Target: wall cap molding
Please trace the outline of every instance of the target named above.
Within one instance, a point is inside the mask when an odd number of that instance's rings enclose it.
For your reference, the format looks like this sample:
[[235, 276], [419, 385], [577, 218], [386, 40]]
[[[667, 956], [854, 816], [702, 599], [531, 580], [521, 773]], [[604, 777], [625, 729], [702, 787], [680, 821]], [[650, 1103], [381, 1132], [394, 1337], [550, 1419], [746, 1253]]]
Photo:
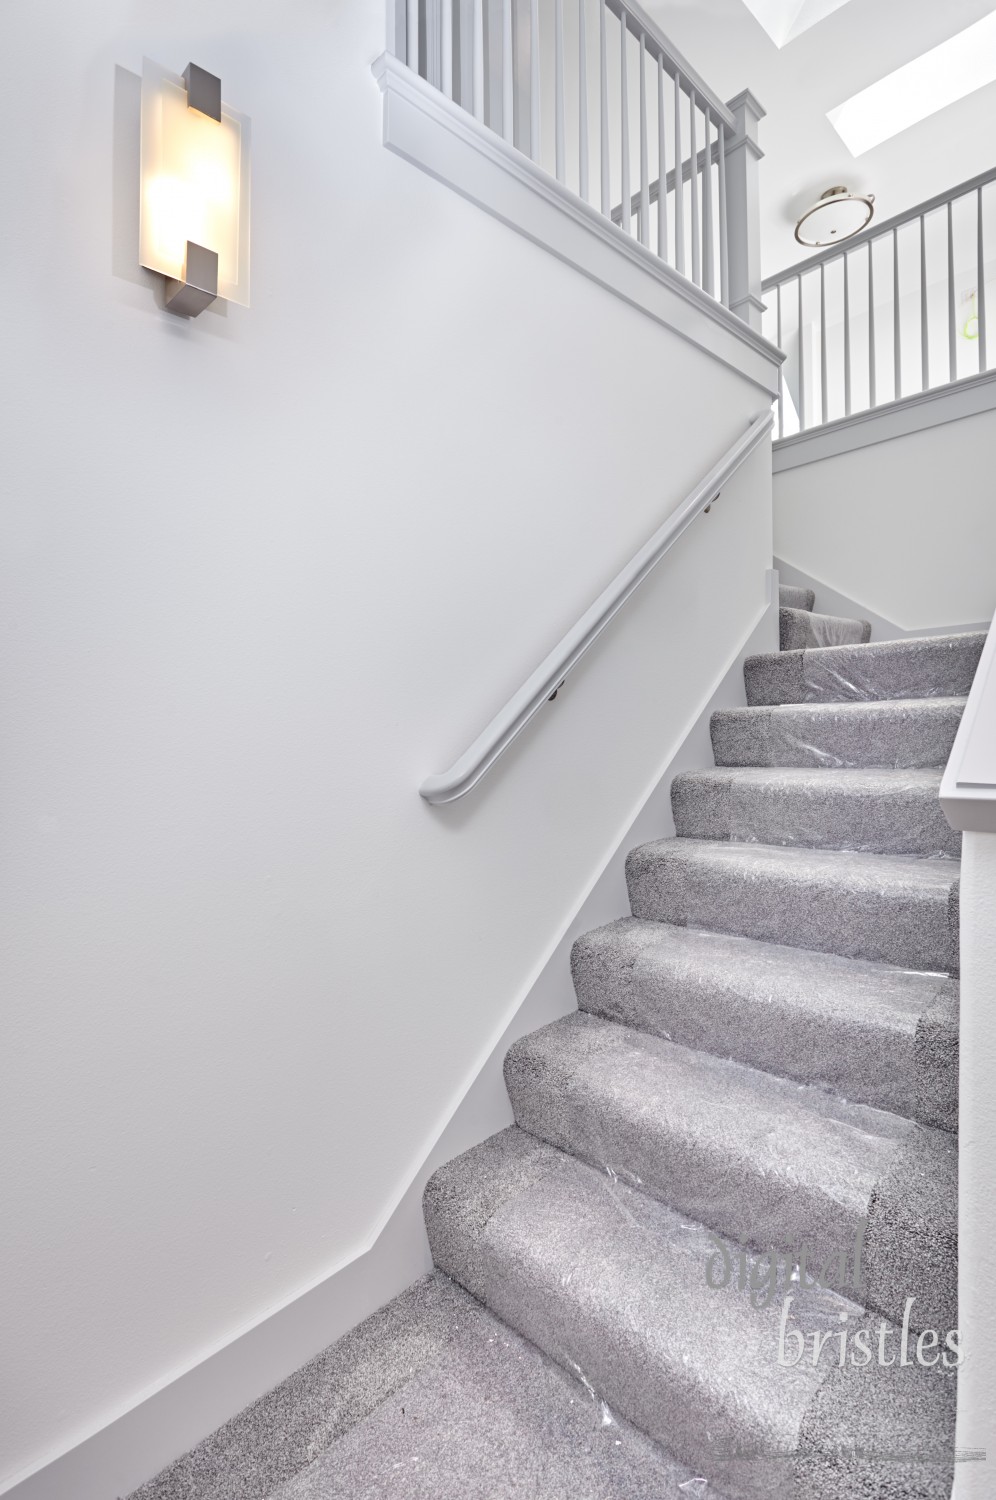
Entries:
[[773, 469], [776, 473], [907, 435], [920, 430], [996, 409], [996, 368], [957, 382], [933, 388], [775, 441], [773, 445]]
[[948, 821], [954, 829], [973, 832], [996, 833], [996, 630], [990, 629], [949, 759], [942, 778], [940, 801]]
[[395, 58], [385, 53], [371, 67], [384, 96], [383, 139], [385, 146], [452, 188], [618, 297], [747, 378], [771, 397], [777, 396], [779, 370], [785, 356], [779, 348], [659, 258], [531, 160]]

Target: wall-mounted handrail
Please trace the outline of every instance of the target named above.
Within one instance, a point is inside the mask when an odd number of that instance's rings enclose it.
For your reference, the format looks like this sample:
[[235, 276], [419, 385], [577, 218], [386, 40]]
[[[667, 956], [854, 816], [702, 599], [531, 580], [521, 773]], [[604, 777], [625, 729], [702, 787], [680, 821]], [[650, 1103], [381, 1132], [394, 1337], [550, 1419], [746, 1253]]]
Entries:
[[560, 687], [613, 618], [698, 515], [712, 504], [720, 491], [771, 430], [775, 412], [767, 411], [758, 416], [624, 567], [460, 757], [444, 772], [428, 777], [418, 790], [429, 803], [440, 804], [460, 799], [476, 785], [542, 707]]

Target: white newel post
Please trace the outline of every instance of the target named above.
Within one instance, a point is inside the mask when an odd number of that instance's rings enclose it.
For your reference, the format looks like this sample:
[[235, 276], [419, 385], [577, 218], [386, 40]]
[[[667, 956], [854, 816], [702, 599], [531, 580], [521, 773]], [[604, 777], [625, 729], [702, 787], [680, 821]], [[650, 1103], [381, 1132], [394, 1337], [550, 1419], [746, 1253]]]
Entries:
[[996, 1274], [996, 1162], [992, 1146], [996, 1133], [996, 777], [996, 621], [989, 633], [942, 781], [940, 799], [949, 823], [963, 831], [960, 903], [959, 1231], [958, 1317], [964, 1361], [958, 1373], [956, 1448], [987, 1460], [958, 1464], [954, 1500], [986, 1500], [992, 1493], [992, 1466], [996, 1453], [996, 1308], [992, 1291]]
[[764, 304], [761, 297], [762, 283], [760, 250], [759, 163], [764, 154], [758, 143], [758, 125], [766, 112], [748, 89], [727, 103], [735, 119], [735, 128], [725, 145], [730, 308], [753, 329], [760, 331]]

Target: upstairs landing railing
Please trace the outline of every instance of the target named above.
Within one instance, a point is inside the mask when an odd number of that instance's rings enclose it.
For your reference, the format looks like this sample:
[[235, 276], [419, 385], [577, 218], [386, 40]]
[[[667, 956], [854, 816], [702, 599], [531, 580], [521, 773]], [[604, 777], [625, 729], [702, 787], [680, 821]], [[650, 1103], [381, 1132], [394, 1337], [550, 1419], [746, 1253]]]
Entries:
[[388, 51], [512, 146], [525, 154], [659, 259], [759, 330], [761, 308], [756, 205], [758, 160], [757, 125], [764, 112], [748, 92], [725, 105], [634, 0], [521, 0], [388, 0]]
[[996, 168], [815, 255], [762, 282], [767, 308], [761, 328], [786, 353], [775, 437], [784, 438], [986, 374], [996, 367], [996, 340], [987, 335], [987, 311], [996, 296]]

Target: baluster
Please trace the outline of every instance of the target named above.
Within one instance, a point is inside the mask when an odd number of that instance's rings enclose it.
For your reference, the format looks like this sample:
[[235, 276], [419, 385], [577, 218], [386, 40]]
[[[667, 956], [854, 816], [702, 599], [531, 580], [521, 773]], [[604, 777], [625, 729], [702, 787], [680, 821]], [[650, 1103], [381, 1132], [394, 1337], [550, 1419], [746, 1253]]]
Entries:
[[658, 52], [658, 153], [659, 161], [657, 210], [658, 208], [658, 256], [667, 261], [667, 175], [665, 141], [665, 111], [663, 55]]
[[406, 0], [389, 0], [387, 16], [387, 27], [386, 50], [401, 62], [406, 64], [408, 56], [408, 21]]
[[607, 88], [606, 0], [600, 0], [600, 163], [601, 185], [601, 211], [604, 216], [611, 217], [610, 165], [609, 156], [609, 133]]
[[718, 128], [719, 175], [718, 179], [719, 203], [720, 271], [721, 300], [724, 306], [729, 306], [729, 252], [727, 218], [726, 169], [725, 160], [725, 125], [720, 120]]
[[869, 341], [868, 345], [869, 361], [869, 409], [874, 409], [876, 405], [876, 356], [875, 333], [875, 303], [873, 242], [868, 240], [868, 296], [869, 318]]
[[[779, 368], [779, 391], [777, 403], [778, 407], [778, 438], [784, 437], [784, 421], [783, 404], [784, 382], [784, 362]], [[782, 284], [778, 283], [776, 290], [776, 305], [777, 327], [776, 339], [779, 348], [783, 348], [782, 341]]]
[[691, 182], [692, 277], [696, 284], [701, 285], [701, 249], [698, 156], [697, 147], [696, 96], [694, 89], [689, 89], [690, 111], [690, 148]]
[[894, 321], [894, 399], [900, 399], [902, 378], [901, 373], [901, 338], [900, 315], [899, 276], [898, 245], [897, 229], [892, 230], [893, 248], [893, 299]]
[[453, 99], [453, 0], [441, 0], [441, 84], [442, 90], [447, 98]]
[[581, 197], [587, 200], [589, 189], [589, 168], [588, 155], [589, 151], [588, 128], [588, 84], [587, 73], [585, 4], [587, 0], [578, 0], [579, 46], [579, 190]]
[[539, 163], [541, 152], [540, 56], [539, 0], [531, 0], [530, 19], [530, 153], [533, 160]]
[[680, 274], [685, 274], [684, 190], [683, 179], [683, 154], [681, 120], [681, 75], [676, 70], [674, 76], [675, 129], [675, 268]]
[[628, 79], [627, 54], [627, 41], [628, 31], [625, 9], [620, 14], [621, 100], [621, 166], [622, 188], [621, 226], [626, 234], [631, 234], [632, 207], [630, 185]]
[[640, 161], [641, 183], [639, 223], [639, 235], [641, 244], [649, 247], [649, 185], [648, 136], [646, 86], [646, 50], [645, 35], [641, 32], [640, 43], [640, 86], [639, 90], [640, 112]]
[[988, 367], [986, 344], [986, 320], [983, 200], [982, 186], [977, 191], [977, 315], [979, 366], [979, 373], [986, 371]]
[[957, 378], [957, 341], [954, 257], [953, 240], [953, 205], [950, 199], [947, 204], [947, 263], [948, 297], [949, 351], [949, 378], [953, 383]]
[[822, 424], [826, 424], [828, 420], [828, 389], [826, 325], [825, 262], [820, 262], [820, 336], [821, 358], [821, 410]]
[[927, 291], [925, 215], [920, 215], [920, 302], [921, 324], [921, 368], [922, 390], [927, 391], [930, 383], [929, 366], [929, 324]]
[[442, 47], [441, 43], [442, 29], [442, 0], [424, 0], [425, 79], [439, 90], [442, 86]]
[[802, 279], [801, 273], [797, 278], [799, 358], [799, 405], [800, 431], [805, 430], [806, 424], [805, 350], [804, 345]]
[[514, 144], [514, 67], [512, 17], [512, 0], [502, 0], [502, 123], [504, 140]]
[[703, 269], [704, 273], [703, 286], [707, 293], [714, 295], [714, 259], [713, 236], [711, 121], [711, 113], [707, 104], [704, 110], [705, 151], [703, 187]]
[[473, 31], [473, 92], [474, 114], [478, 121], [483, 122], [485, 117], [484, 19], [484, 11], [483, 0], [474, 0]]
[[555, 168], [558, 181], [565, 182], [565, 110], [563, 8], [563, 0], [555, 0]]
[[420, 71], [419, 42], [419, 0], [408, 0], [407, 29], [407, 53], [408, 65], [417, 75]]
[[845, 252], [843, 259], [844, 285], [843, 293], [844, 303], [844, 386], [845, 416], [851, 416], [851, 339], [850, 316], [849, 273], [849, 255]]

